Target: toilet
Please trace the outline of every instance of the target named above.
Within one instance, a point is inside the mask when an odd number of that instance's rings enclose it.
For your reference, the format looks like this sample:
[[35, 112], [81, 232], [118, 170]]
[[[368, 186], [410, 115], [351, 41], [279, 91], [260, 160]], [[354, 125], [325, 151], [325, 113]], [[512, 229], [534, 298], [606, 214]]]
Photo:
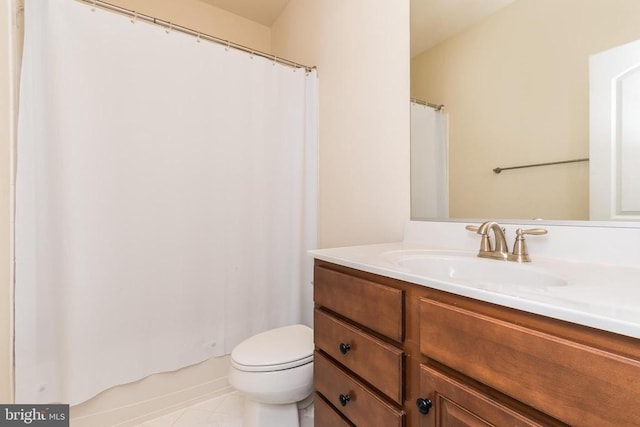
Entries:
[[298, 411], [312, 403], [313, 394], [313, 329], [303, 325], [293, 325], [266, 331], [251, 337], [237, 345], [232, 352], [228, 379], [230, 384], [245, 397], [244, 427], [296, 427], [300, 426]]

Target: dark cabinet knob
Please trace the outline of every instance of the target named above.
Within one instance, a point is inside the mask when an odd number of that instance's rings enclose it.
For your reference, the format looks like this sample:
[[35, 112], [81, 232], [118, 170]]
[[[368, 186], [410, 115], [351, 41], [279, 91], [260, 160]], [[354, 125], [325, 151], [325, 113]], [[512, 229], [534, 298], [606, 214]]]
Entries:
[[339, 348], [340, 352], [344, 355], [347, 354], [347, 353], [351, 348], [350, 344], [346, 343], [340, 343]]
[[429, 399], [418, 398], [416, 401], [416, 404], [420, 413], [423, 414], [428, 414], [433, 405], [431, 400]]
[[349, 395], [347, 394], [345, 395], [341, 394], [340, 396], [339, 394], [339, 399], [340, 403], [342, 406], [346, 406], [347, 404], [351, 399]]

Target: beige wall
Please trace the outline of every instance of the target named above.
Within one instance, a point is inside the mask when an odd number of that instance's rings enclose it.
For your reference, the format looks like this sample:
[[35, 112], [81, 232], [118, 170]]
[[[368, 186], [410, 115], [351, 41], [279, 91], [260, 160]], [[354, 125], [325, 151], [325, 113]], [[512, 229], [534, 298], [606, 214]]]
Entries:
[[16, 57], [17, 9], [14, 1], [4, 1], [0, 7], [0, 225], [0, 292], [0, 402], [12, 402], [13, 396], [13, 290], [12, 267], [13, 263], [12, 252], [12, 211], [13, 207], [11, 186], [12, 182], [12, 161], [15, 133], [14, 124], [16, 85]]
[[452, 217], [579, 219], [588, 219], [588, 163], [507, 171], [497, 176], [491, 170], [496, 167], [588, 157], [588, 55], [640, 38], [637, 18], [640, 14], [640, 3], [636, 0], [516, 0], [514, 3], [470, 29], [416, 57], [411, 62], [411, 95], [430, 102], [445, 104], [450, 116], [450, 211]]
[[402, 240], [403, 224], [409, 216], [409, 0], [292, 0], [271, 29], [274, 54], [318, 67], [319, 81], [319, 242], [321, 247], [338, 246]]

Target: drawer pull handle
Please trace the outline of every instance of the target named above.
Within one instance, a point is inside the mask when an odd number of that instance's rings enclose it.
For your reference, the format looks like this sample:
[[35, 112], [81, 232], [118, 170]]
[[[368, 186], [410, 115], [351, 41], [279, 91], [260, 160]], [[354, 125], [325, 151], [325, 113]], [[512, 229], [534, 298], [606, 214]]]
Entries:
[[340, 352], [344, 355], [346, 355], [349, 350], [351, 350], [351, 348], [350, 344], [346, 343], [340, 343], [339, 348]]
[[346, 406], [347, 404], [351, 399], [349, 395], [347, 393], [346, 395], [340, 394], [339, 397], [340, 404], [343, 406]]
[[428, 414], [433, 405], [431, 400], [429, 399], [418, 398], [416, 402], [418, 409], [421, 414]]

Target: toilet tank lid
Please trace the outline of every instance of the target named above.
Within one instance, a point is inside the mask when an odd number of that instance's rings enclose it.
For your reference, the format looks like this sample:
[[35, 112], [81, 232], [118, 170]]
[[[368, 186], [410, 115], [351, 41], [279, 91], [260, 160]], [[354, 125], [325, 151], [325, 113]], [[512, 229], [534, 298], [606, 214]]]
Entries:
[[233, 350], [231, 354], [231, 360], [237, 364], [248, 366], [275, 366], [288, 363], [307, 358], [313, 354], [314, 347], [313, 336], [313, 329], [303, 325], [293, 325], [266, 331], [253, 336], [238, 344]]

